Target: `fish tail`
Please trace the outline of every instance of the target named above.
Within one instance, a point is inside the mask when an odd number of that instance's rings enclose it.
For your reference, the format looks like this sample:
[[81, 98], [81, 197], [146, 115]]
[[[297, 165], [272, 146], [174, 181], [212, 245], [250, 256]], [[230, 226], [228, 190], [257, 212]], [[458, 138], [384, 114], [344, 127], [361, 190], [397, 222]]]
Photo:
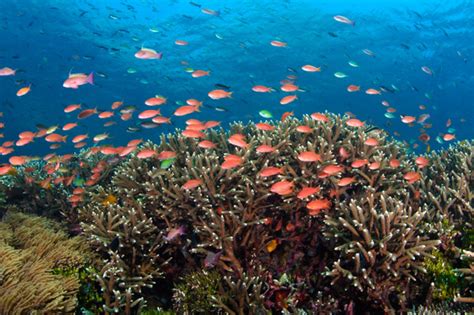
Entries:
[[91, 72], [87, 77], [86, 82], [92, 85], [94, 84], [94, 72]]

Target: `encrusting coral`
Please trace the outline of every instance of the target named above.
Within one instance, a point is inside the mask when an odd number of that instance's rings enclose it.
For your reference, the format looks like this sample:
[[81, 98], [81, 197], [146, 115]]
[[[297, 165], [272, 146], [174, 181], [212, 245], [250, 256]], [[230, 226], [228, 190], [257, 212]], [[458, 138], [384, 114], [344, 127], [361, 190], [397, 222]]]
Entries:
[[82, 267], [86, 265], [91, 257], [86, 243], [78, 237], [70, 238], [60, 230], [58, 225], [44, 218], [35, 217], [19, 213], [10, 212], [0, 224], [0, 314], [31, 314], [37, 312], [43, 314], [73, 313], [77, 306], [77, 294], [81, 285], [80, 281], [74, 274], [63, 275], [53, 271], [62, 270]]
[[[177, 134], [162, 136], [161, 144], [145, 143], [138, 151], [156, 152], [145, 159], [136, 154], [116, 167], [110, 181], [86, 195], [87, 203], [80, 207], [80, 216], [84, 232], [107, 263], [102, 273], [104, 291], [116, 293], [110, 308], [149, 301], [161, 286], [178, 281], [181, 275], [206, 269], [216, 269], [231, 287], [243, 281], [262, 283], [256, 293], [246, 293], [246, 304], [264, 305], [266, 309], [280, 310], [301, 308], [318, 312], [348, 308], [363, 309], [369, 300], [373, 311], [404, 310], [423, 299], [423, 287], [429, 287], [429, 283], [418, 283], [426, 272], [422, 262], [442, 241], [445, 232], [437, 226], [452, 213], [450, 221], [461, 223], [472, 216], [472, 174], [460, 175], [456, 167], [468, 172], [472, 161], [466, 161], [466, 149], [472, 149], [472, 143], [466, 143], [452, 149], [444, 161], [427, 162], [407, 153], [402, 144], [390, 139], [383, 131], [370, 127], [361, 126], [347, 118], [328, 114], [319, 114], [272, 124], [233, 124], [229, 131], [209, 129], [204, 136], [213, 146], [200, 145], [200, 140]], [[443, 193], [429, 180], [431, 169], [436, 162], [453, 170], [445, 186], [451, 197], [438, 199], [441, 207], [453, 207], [453, 212], [436, 208], [432, 197]], [[239, 305], [233, 296], [222, 298], [220, 309], [230, 313], [231, 305]], [[285, 274], [296, 282], [291, 286], [285, 286], [273, 281]]]

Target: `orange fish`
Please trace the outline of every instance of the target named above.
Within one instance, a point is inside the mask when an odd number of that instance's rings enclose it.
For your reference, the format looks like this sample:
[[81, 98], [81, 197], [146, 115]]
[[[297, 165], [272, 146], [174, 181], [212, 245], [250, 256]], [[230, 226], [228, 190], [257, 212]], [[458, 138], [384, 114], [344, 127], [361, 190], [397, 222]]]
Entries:
[[175, 116], [184, 116], [192, 113], [196, 111], [199, 111], [199, 107], [198, 106], [186, 105], [178, 108], [174, 113]]
[[443, 135], [443, 140], [446, 141], [450, 141], [455, 139], [455, 135], [453, 134], [447, 133]]
[[146, 110], [140, 113], [138, 116], [139, 119], [147, 119], [152, 118], [158, 115], [160, 115], [160, 111], [159, 109], [157, 110]]
[[311, 118], [317, 121], [322, 122], [328, 122], [329, 120], [329, 119], [325, 114], [319, 113], [313, 113], [312, 115], [311, 113]]
[[224, 157], [224, 161], [221, 165], [222, 169], [229, 170], [227, 169], [232, 169], [236, 167], [241, 165], [243, 162], [242, 158], [239, 156], [231, 154], [229, 154]]
[[341, 160], [345, 160], [350, 157], [350, 154], [344, 147], [340, 147], [338, 152], [340, 157], [341, 157]]
[[152, 122], [153, 122], [157, 124], [170, 124], [171, 122], [170, 118], [161, 116], [156, 116], [152, 118]]
[[106, 146], [101, 148], [100, 152], [105, 155], [112, 155], [117, 154], [123, 150], [116, 150], [118, 149], [110, 146]]
[[287, 47], [287, 43], [285, 42], [280, 41], [276, 40], [274, 40], [270, 42], [271, 45], [275, 47]]
[[282, 180], [282, 181], [274, 183], [271, 187], [270, 190], [272, 192], [283, 196], [284, 195], [288, 195], [292, 193], [293, 191], [293, 182], [288, 181], [286, 180]]
[[354, 182], [355, 181], [355, 177], [343, 177], [345, 178], [341, 178], [338, 182], [337, 185], [341, 187], [347, 186]]
[[298, 155], [298, 159], [303, 162], [318, 162], [322, 161], [320, 155], [312, 151], [304, 151], [306, 152], [302, 152]]
[[259, 176], [264, 178], [273, 176], [281, 174], [283, 174], [283, 168], [273, 167], [266, 167], [259, 172]]
[[209, 129], [219, 126], [221, 123], [218, 121], [208, 121], [204, 124], [205, 128], [205, 129]]
[[66, 142], [67, 136], [63, 136], [59, 134], [53, 133], [46, 136], [45, 139], [48, 142]]
[[109, 111], [106, 111], [102, 112], [97, 116], [101, 119], [106, 119], [114, 116], [114, 112]]
[[196, 70], [192, 72], [191, 76], [194, 78], [199, 78], [204, 76], [208, 76], [210, 75], [210, 71], [198, 70]]
[[6, 164], [1, 166], [0, 167], [0, 175], [5, 175], [9, 173], [9, 172], [13, 170], [13, 169], [12, 165]]
[[381, 93], [380, 91], [372, 88], [370, 88], [366, 90], [365, 93], [369, 95], [380, 95]]
[[231, 98], [233, 92], [229, 92], [221, 89], [217, 89], [209, 92], [208, 95], [211, 99], [216, 100], [224, 98]]
[[302, 133], [310, 133], [314, 130], [310, 127], [305, 125], [301, 125], [296, 127], [296, 131]]
[[123, 105], [123, 102], [121, 101], [116, 101], [112, 103], [111, 108], [113, 110], [117, 109]]
[[176, 39], [175, 44], [179, 46], [184, 46], [188, 45], [188, 42], [183, 40], [177, 40]]
[[97, 108], [93, 108], [95, 109], [87, 109], [80, 112], [77, 116], [78, 119], [84, 119], [98, 113]]
[[345, 123], [347, 123], [345, 124], [351, 127], [362, 127], [364, 126], [364, 122], [361, 121], [355, 118], [350, 118], [352, 119], [348, 119]]
[[157, 52], [156, 50], [148, 48], [144, 48], [142, 47], [139, 51], [135, 53], [135, 57], [139, 59], [149, 60], [156, 59], [161, 59], [163, 54], [161, 52]]
[[35, 137], [36, 134], [30, 131], [24, 131], [19, 134], [19, 137], [20, 139], [31, 138]]
[[0, 69], [0, 76], [12, 76], [16, 74], [16, 70], [14, 70], [8, 67], [5, 67]]
[[416, 121], [416, 117], [407, 115], [403, 116], [401, 116], [401, 121], [406, 124], [408, 124], [412, 123]]
[[94, 83], [94, 75], [92, 71], [89, 75], [88, 75], [84, 73], [74, 73], [76, 74], [69, 73], [68, 78], [64, 81], [63, 86], [63, 87], [68, 88], [77, 89], [82, 85], [89, 84], [93, 85]]
[[261, 85], [257, 85], [252, 87], [252, 91], [259, 93], [265, 93], [272, 92], [275, 90], [271, 88], [266, 86]]
[[155, 96], [155, 97], [148, 98], [145, 102], [145, 105], [150, 106], [156, 106], [165, 104], [167, 101], [167, 99], [163, 97], [159, 96]]
[[258, 130], [266, 131], [270, 131], [274, 130], [275, 127], [267, 123], [259, 123], [255, 124], [255, 125]]
[[9, 163], [14, 166], [20, 166], [26, 164], [28, 160], [26, 156], [13, 156], [9, 158]]
[[136, 150], [138, 148], [135, 146], [128, 146], [124, 148], [118, 152], [119, 156], [123, 157], [128, 155]]
[[356, 92], [360, 90], [360, 86], [354, 85], [350, 85], [347, 87], [347, 91], [350, 92]]
[[304, 199], [319, 192], [320, 191], [320, 187], [303, 187], [297, 195], [297, 198], [300, 199]]
[[368, 167], [371, 170], [376, 170], [380, 168], [381, 164], [380, 162], [376, 161], [371, 163], [370, 163]]
[[316, 67], [312, 65], [308, 65], [310, 64], [306, 65], [305, 65], [301, 67], [302, 70], [306, 72], [319, 72], [321, 71], [320, 67]]
[[203, 181], [200, 179], [190, 179], [184, 184], [183, 184], [182, 188], [186, 190], [191, 190], [198, 187], [199, 186], [203, 184]]
[[132, 139], [134, 140], [130, 140], [127, 144], [127, 146], [137, 146], [144, 141], [141, 139]]
[[173, 158], [177, 157], [176, 156], [176, 152], [172, 151], [163, 151], [159, 153], [157, 157], [158, 157], [159, 160], [165, 160]]
[[417, 172], [411, 171], [403, 175], [405, 180], [406, 180], [411, 184], [421, 179], [421, 175]]
[[306, 207], [310, 210], [309, 213], [309, 215], [314, 216], [319, 214], [321, 210], [329, 209], [330, 208], [332, 204], [331, 203], [328, 199], [324, 198], [325, 199], [317, 199], [309, 202]]
[[266, 153], [270, 153], [275, 151], [275, 148], [271, 146], [267, 145], [261, 145], [256, 148], [256, 152], [261, 154]]
[[420, 156], [415, 159], [415, 161], [416, 165], [420, 168], [421, 168], [425, 167], [429, 165], [429, 160], [426, 158], [422, 156]]
[[281, 90], [285, 92], [293, 92], [298, 91], [299, 87], [295, 85], [290, 83], [287, 83], [281, 86]]
[[392, 168], [398, 168], [400, 165], [400, 161], [396, 159], [391, 159], [389, 162], [389, 166]]
[[64, 125], [62, 129], [63, 131], [67, 131], [72, 129], [76, 127], [77, 125], [77, 123], [68, 123]]
[[284, 97], [280, 100], [280, 104], [282, 105], [285, 105], [290, 103], [294, 101], [298, 98], [297, 95], [289, 95]]
[[145, 159], [150, 158], [156, 155], [158, 153], [155, 150], [151, 149], [143, 149], [137, 153], [137, 158], [141, 159]]
[[290, 111], [292, 112], [284, 112], [281, 117], [281, 121], [283, 122], [284, 121], [289, 117], [294, 115], [294, 112]]
[[367, 138], [364, 143], [365, 145], [370, 146], [377, 146], [379, 144], [377, 139], [375, 138]]
[[198, 100], [194, 99], [187, 99], [186, 102], [187, 105], [196, 106], [198, 107], [202, 105], [202, 102]]
[[71, 104], [69, 105], [64, 108], [64, 112], [67, 113], [69, 113], [81, 108], [81, 104]]
[[360, 160], [356, 160], [351, 163], [351, 167], [356, 168], [360, 168], [368, 164], [369, 163], [367, 159], [358, 159]]
[[212, 142], [208, 140], [203, 140], [198, 143], [198, 147], [205, 149], [211, 149], [217, 147], [215, 146], [217, 145]]
[[29, 93], [31, 88], [31, 83], [29, 86], [21, 88], [17, 91], [16, 95], [19, 97], [23, 96]]
[[32, 142], [33, 142], [33, 138], [23, 138], [25, 139], [20, 139], [17, 141], [16, 141], [15, 145], [18, 146], [24, 146]]
[[331, 176], [336, 175], [344, 171], [344, 166], [340, 165], [336, 165], [332, 164], [330, 165], [326, 165], [328, 166], [323, 167], [322, 172], [326, 174]]
[[131, 113], [124, 113], [120, 116], [121, 120], [126, 121], [131, 119], [133, 114]]
[[73, 138], [72, 141], [72, 142], [77, 144], [77, 143], [81, 142], [89, 137], [88, 136], [87, 134], [81, 134], [83, 135], [78, 135]]
[[238, 147], [246, 149], [248, 147], [248, 143], [245, 140], [245, 136], [241, 134], [233, 134], [228, 138], [228, 142]]
[[186, 129], [181, 132], [182, 135], [188, 138], [204, 138], [206, 136], [203, 132], [196, 130], [192, 130]]

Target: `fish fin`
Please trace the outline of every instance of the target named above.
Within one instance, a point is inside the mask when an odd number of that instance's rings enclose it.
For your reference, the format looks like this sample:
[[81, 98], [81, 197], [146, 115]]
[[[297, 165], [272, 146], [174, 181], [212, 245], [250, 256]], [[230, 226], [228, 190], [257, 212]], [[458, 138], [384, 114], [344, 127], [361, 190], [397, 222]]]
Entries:
[[92, 85], [94, 85], [94, 72], [91, 72], [87, 77], [86, 82]]

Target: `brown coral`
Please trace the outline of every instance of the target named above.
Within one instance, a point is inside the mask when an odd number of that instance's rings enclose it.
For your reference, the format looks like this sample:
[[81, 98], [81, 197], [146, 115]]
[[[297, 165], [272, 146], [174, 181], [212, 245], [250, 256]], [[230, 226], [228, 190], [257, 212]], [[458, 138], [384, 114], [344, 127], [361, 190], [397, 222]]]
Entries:
[[60, 275], [51, 273], [54, 268], [72, 268], [82, 266], [89, 257], [84, 241], [77, 238], [69, 239], [63, 232], [56, 230], [56, 225], [42, 218], [29, 216], [22, 214], [10, 213], [0, 225], [0, 314], [22, 314], [34, 312], [49, 313], [69, 313], [75, 310], [77, 302], [76, 294], [79, 288], [79, 280], [73, 275]]
[[[287, 272], [300, 284], [291, 292], [292, 304], [310, 309], [325, 309], [327, 303], [344, 308], [354, 304], [361, 305], [370, 299], [376, 302], [374, 310], [404, 309], [415, 296], [409, 289], [424, 271], [420, 262], [439, 242], [440, 234], [431, 220], [434, 209], [426, 200], [430, 190], [426, 183], [427, 169], [417, 169], [413, 157], [405, 151], [401, 143], [389, 139], [385, 132], [372, 128], [366, 129], [346, 126], [347, 118], [328, 114], [328, 122], [316, 121], [305, 115], [302, 120], [290, 119], [274, 125], [274, 131], [258, 130], [254, 124], [233, 124], [228, 132], [221, 130], [208, 132], [207, 138], [216, 144], [216, 149], [204, 149], [198, 146], [198, 140], [187, 138], [180, 134], [163, 135], [159, 146], [149, 142], [140, 148], [175, 152], [177, 156], [169, 168], [161, 168], [159, 158], [139, 159], [135, 155], [117, 167], [111, 181], [87, 196], [89, 201], [80, 211], [85, 233], [104, 258], [108, 266], [103, 271], [103, 286], [107, 292], [128, 292], [131, 303], [142, 298], [146, 300], [159, 285], [161, 275], [166, 279], [176, 279], [181, 274], [205, 268], [215, 268], [232, 283], [240, 283], [257, 264], [265, 267], [252, 277], [269, 281]], [[269, 308], [278, 309], [288, 307], [280, 290], [276, 288], [264, 293]], [[222, 164], [226, 155], [237, 155], [243, 163], [234, 169], [225, 169]], [[246, 150], [228, 143], [228, 135], [243, 134], [248, 146]], [[303, 162], [298, 155], [307, 151], [318, 153], [322, 162]], [[270, 177], [259, 176], [260, 170], [270, 166], [282, 168], [281, 174]], [[298, 198], [296, 193], [304, 187], [317, 187], [321, 190], [310, 197]], [[309, 212], [306, 207], [310, 200], [328, 200], [321, 210]], [[282, 181], [289, 183], [285, 193], [272, 193], [272, 185]], [[262, 144], [273, 146], [275, 152], [260, 154], [253, 149]], [[342, 166], [341, 170], [331, 175], [323, 172], [328, 165]], [[113, 297], [110, 307], [123, 307], [124, 298]], [[408, 180], [403, 176], [409, 172], [416, 172], [421, 180]], [[339, 286], [331, 286], [331, 282], [356, 286], [348, 290], [339, 290]], [[189, 190], [183, 186], [187, 181], [197, 179], [197, 186]], [[464, 189], [457, 202], [461, 204], [471, 193]], [[367, 160], [368, 165], [356, 167], [351, 163], [357, 160]], [[297, 132], [302, 124], [312, 129], [311, 133]], [[377, 140], [378, 146], [365, 144], [370, 137]], [[105, 197], [115, 195], [116, 203], [105, 202]], [[341, 185], [340, 178], [350, 178], [349, 185]], [[393, 166], [388, 162], [396, 158], [401, 166]], [[321, 275], [329, 269], [326, 278]]]

